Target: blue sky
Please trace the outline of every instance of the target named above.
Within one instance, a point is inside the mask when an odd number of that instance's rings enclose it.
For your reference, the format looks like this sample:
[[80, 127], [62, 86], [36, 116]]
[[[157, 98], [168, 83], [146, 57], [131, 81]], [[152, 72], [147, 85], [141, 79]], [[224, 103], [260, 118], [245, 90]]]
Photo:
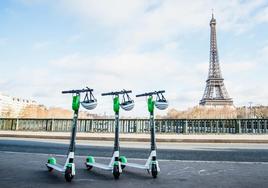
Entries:
[[[221, 69], [229, 95], [233, 98], [236, 106], [247, 105], [251, 101], [255, 104], [268, 105], [268, 90], [266, 86], [268, 81], [268, 41], [267, 37], [268, 29], [268, 2], [263, 0], [232, 0], [226, 1], [216, 0], [206, 0], [202, 1], [192, 0], [185, 1], [173, 0], [101, 0], [12, 0], [8, 1], [0, 1], [0, 65], [0, 91], [15, 96], [34, 99], [38, 102], [47, 106], [54, 106], [69, 107], [70, 97], [60, 95], [60, 90], [88, 86], [94, 88], [100, 104], [94, 112], [111, 114], [111, 99], [100, 97], [101, 92], [125, 88], [133, 90], [135, 94], [141, 92], [160, 89], [166, 89], [171, 108], [182, 110], [197, 105], [203, 94], [208, 71], [209, 45], [211, 11], [213, 7], [217, 25], [217, 35]], [[123, 113], [129, 115], [143, 116], [146, 111], [144, 99], [137, 99], [135, 108], [132, 113]]]

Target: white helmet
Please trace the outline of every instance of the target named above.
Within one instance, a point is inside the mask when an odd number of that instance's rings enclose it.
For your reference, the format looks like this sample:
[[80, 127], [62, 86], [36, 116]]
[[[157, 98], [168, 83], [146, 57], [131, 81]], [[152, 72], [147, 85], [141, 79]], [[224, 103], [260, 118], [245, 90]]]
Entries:
[[160, 110], [164, 110], [168, 108], [168, 102], [165, 100], [156, 100], [155, 103], [156, 108], [158, 108]]
[[132, 100], [128, 101], [127, 101], [120, 104], [121, 108], [125, 110], [125, 111], [129, 111], [133, 109], [134, 107], [134, 101]]
[[168, 108], [168, 102], [165, 98], [163, 94], [163, 92], [159, 93], [157, 93], [157, 98], [155, 102], [156, 109], [157, 108], [160, 110], [164, 110]]
[[123, 96], [123, 100], [120, 105], [122, 109], [126, 110], [124, 111], [129, 111], [133, 109], [134, 107], [134, 100], [133, 100], [129, 97], [128, 93], [125, 92]]
[[97, 104], [97, 101], [93, 95], [92, 92], [87, 93], [89, 92], [87, 92], [83, 101], [82, 103], [81, 101], [81, 104], [85, 109], [90, 110], [94, 110], [92, 109], [96, 108]]
[[85, 109], [90, 110], [94, 110], [92, 109], [96, 108], [97, 104], [97, 101], [95, 100], [87, 100], [89, 101], [85, 101], [81, 102], [81, 104]]

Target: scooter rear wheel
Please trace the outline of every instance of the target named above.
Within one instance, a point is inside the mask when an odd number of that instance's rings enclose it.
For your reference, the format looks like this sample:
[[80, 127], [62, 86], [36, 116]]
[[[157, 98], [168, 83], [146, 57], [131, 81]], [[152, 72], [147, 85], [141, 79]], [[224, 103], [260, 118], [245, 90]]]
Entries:
[[157, 165], [156, 164], [152, 164], [151, 173], [153, 178], [157, 178], [158, 173], [157, 169]]
[[47, 166], [48, 171], [51, 172], [53, 171], [53, 168]]
[[119, 166], [118, 165], [114, 165], [113, 169], [113, 173], [114, 179], [119, 179], [120, 174], [119, 170]]
[[67, 182], [71, 182], [74, 176], [72, 174], [72, 169], [68, 167], [65, 171], [65, 178]]
[[125, 165], [127, 162], [127, 158], [125, 156], [121, 156], [120, 155], [119, 160], [121, 163], [121, 169], [123, 169], [127, 166]]

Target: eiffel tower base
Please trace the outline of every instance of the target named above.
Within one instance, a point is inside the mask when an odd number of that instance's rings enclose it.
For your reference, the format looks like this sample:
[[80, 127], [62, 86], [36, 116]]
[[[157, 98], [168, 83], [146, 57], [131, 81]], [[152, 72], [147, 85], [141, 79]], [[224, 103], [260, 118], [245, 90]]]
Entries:
[[233, 106], [233, 101], [230, 99], [202, 99], [199, 104], [201, 105], [208, 106]]

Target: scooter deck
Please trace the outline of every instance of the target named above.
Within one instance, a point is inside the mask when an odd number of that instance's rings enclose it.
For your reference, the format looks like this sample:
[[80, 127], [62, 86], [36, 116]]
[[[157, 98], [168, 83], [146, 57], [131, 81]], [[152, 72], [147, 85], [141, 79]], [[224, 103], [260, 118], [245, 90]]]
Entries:
[[149, 168], [144, 165], [133, 163], [126, 163], [125, 165], [129, 167], [137, 168], [146, 170]]
[[90, 166], [91, 166], [105, 170], [112, 170], [112, 167], [109, 166], [104, 164], [98, 163], [94, 162], [96, 163], [85, 163]]
[[64, 170], [64, 166], [63, 166], [59, 164], [51, 164], [47, 163], [46, 165], [49, 167], [61, 172], [62, 172], [66, 171]]

